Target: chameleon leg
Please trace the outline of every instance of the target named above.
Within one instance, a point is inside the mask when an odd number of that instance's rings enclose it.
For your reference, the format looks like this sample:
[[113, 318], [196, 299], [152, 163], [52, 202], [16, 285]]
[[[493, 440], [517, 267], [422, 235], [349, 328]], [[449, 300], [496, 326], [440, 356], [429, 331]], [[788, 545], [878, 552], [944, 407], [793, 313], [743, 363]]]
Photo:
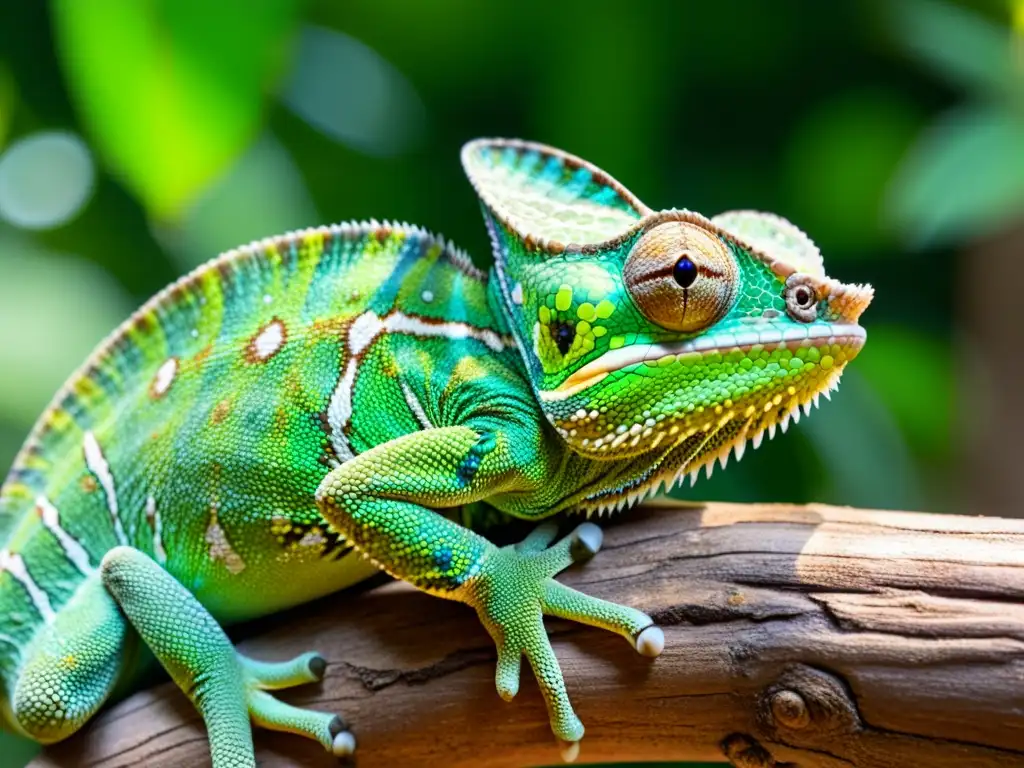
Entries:
[[265, 692], [321, 681], [326, 670], [326, 660], [317, 653], [310, 652], [284, 662], [262, 662], [237, 654], [249, 692], [248, 697], [249, 711], [255, 724], [268, 729], [296, 733], [320, 742], [326, 750], [340, 756], [351, 754], [355, 748], [355, 740], [339, 716], [317, 711], [300, 709], [282, 702]]
[[103, 586], [97, 573], [83, 581], [74, 597], [58, 611], [52, 623], [43, 628], [30, 648], [14, 689], [11, 705], [14, 721], [25, 734], [42, 743], [51, 743], [65, 738], [75, 732], [104, 703], [116, 681], [123, 657], [127, 625], [117, 606]]
[[582, 524], [574, 533], [549, 547], [557, 529], [545, 523], [518, 545], [500, 548], [432, 510], [436, 507], [449, 507], [502, 493], [517, 493], [526, 485], [511, 451], [524, 441], [501, 434], [481, 433], [468, 427], [444, 427], [415, 433], [367, 451], [333, 470], [321, 484], [316, 496], [321, 513], [353, 544], [391, 574], [429, 592], [473, 606], [497, 645], [496, 687], [503, 698], [510, 699], [518, 692], [521, 656], [526, 656], [539, 682], [555, 736], [569, 744], [563, 756], [573, 759], [584, 730], [569, 701], [562, 675], [542, 622], [550, 594], [554, 596], [553, 613], [611, 629], [625, 635], [634, 647], [655, 656], [659, 643], [647, 642], [659, 632], [649, 617], [639, 611], [594, 600], [572, 605], [573, 615], [565, 612], [561, 593], [553, 589], [553, 576], [577, 560], [591, 556], [600, 546], [600, 529], [589, 523]]
[[[281, 664], [266, 664], [240, 658], [222, 629], [191, 593], [145, 554], [130, 547], [117, 547], [108, 552], [101, 565], [102, 580], [129, 620], [173, 679], [188, 695], [207, 723], [213, 768], [247, 768], [255, 765], [250, 716], [259, 724], [274, 725], [311, 736], [329, 748], [334, 746], [335, 738], [328, 741], [321, 730], [307, 726], [313, 720], [312, 715], [297, 728], [291, 720], [293, 713], [268, 706], [269, 694], [262, 693], [261, 688], [310, 681], [323, 672], [321, 665], [309, 654]], [[320, 721], [329, 734], [332, 717], [325, 714]], [[355, 745], [349, 734], [339, 746]], [[338, 729], [336, 736], [348, 733]]]

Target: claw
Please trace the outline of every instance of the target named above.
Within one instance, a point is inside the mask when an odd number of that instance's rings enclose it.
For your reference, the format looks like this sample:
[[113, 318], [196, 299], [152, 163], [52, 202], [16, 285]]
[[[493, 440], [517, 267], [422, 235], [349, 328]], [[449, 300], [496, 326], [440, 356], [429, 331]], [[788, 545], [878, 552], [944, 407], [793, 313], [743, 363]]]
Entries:
[[574, 562], [580, 562], [591, 559], [599, 550], [603, 542], [603, 531], [594, 523], [587, 522], [579, 525], [573, 534], [574, 538], [571, 551]]
[[580, 741], [575, 741], [573, 742], [562, 742], [561, 754], [562, 758], [565, 763], [572, 763], [576, 761], [579, 755], [580, 749]]
[[342, 731], [334, 736], [332, 746], [332, 754], [337, 757], [345, 757], [353, 754], [356, 747], [356, 742], [352, 733], [348, 731]]
[[308, 662], [309, 669], [315, 680], [318, 682], [323, 680], [327, 666], [327, 662], [324, 657], [317, 655], [313, 655]]
[[665, 640], [663, 630], [659, 627], [655, 625], [651, 625], [640, 632], [636, 639], [636, 650], [641, 654], [648, 657], [656, 657], [660, 655], [664, 648]]

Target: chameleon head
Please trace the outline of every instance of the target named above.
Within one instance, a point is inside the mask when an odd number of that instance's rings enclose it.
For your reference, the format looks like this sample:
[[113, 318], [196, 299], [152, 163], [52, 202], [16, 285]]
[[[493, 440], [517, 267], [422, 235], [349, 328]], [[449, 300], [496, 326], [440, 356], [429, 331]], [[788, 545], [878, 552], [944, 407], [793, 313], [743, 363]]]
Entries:
[[826, 276], [819, 251], [799, 229], [777, 216], [749, 211], [728, 212], [710, 219], [688, 211], [651, 211], [613, 179], [584, 161], [539, 145], [501, 141], [477, 141], [464, 148], [463, 163], [482, 200], [495, 251], [496, 280], [540, 404], [549, 422], [577, 453], [610, 460], [646, 455], [672, 478], [722, 458], [797, 418], [836, 384], [843, 369], [865, 343], [865, 332], [857, 322], [873, 296], [871, 287], [841, 283]]

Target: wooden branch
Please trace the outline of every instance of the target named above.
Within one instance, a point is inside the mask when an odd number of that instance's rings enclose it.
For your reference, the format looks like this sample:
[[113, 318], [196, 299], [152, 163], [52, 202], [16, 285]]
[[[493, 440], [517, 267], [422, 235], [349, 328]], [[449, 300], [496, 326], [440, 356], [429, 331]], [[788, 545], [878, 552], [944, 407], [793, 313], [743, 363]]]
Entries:
[[[608, 530], [605, 548], [594, 560], [559, 577], [566, 584], [647, 610], [666, 628], [666, 651], [652, 662], [611, 634], [556, 620], [549, 625], [571, 695], [587, 730], [580, 761], [724, 760], [743, 768], [1024, 767], [1024, 521], [818, 507], [717, 505], [702, 507], [638, 510]], [[331, 661], [324, 683], [281, 694], [293, 704], [343, 712], [358, 735], [358, 766], [527, 766], [560, 762], [540, 697], [527, 669], [518, 699], [505, 705], [494, 692], [494, 647], [471, 610], [392, 583], [361, 594], [334, 596], [282, 616], [239, 647], [256, 658], [282, 658], [316, 647]], [[32, 766], [208, 766], [206, 731], [182, 693], [167, 684], [135, 695], [107, 711], [72, 740], [47, 750]], [[332, 766], [336, 763], [316, 745], [299, 737], [256, 731], [257, 751], [261, 766]]]

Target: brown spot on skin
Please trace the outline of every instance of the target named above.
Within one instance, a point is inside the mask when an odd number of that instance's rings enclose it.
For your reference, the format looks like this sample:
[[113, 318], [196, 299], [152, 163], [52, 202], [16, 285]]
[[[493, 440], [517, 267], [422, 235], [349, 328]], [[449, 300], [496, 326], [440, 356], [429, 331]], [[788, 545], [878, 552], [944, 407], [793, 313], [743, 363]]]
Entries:
[[206, 345], [193, 359], [193, 364], [195, 368], [199, 367], [211, 356], [213, 349], [213, 345]]
[[232, 408], [232, 404], [230, 398], [225, 398], [217, 403], [211, 413], [210, 420], [213, 425], [217, 425], [223, 422], [230, 415]]
[[83, 492], [90, 494], [96, 491], [98, 487], [96, 480], [91, 474], [84, 474], [80, 481], [80, 486]]
[[231, 545], [223, 528], [219, 524], [217, 514], [217, 504], [212, 504], [210, 510], [210, 519], [204, 539], [209, 546], [209, 557], [211, 561], [222, 561], [230, 574], [236, 575], [242, 572], [246, 566], [242, 559]]
[[286, 433], [289, 422], [289, 415], [287, 410], [283, 407], [278, 407], [275, 412], [274, 425], [274, 431], [282, 434]]
[[141, 334], [148, 334], [152, 332], [156, 326], [156, 322], [151, 313], [145, 313], [137, 316], [135, 320], [135, 326]]
[[185, 285], [178, 283], [174, 283], [170, 289], [170, 303], [173, 305], [181, 305], [188, 297], [188, 291]]
[[[343, 318], [332, 317], [314, 320], [308, 327], [307, 335], [307, 343], [311, 343], [325, 339], [337, 339], [342, 336], [347, 326], [346, 322]], [[354, 302], [358, 297], [357, 292], [349, 299]]]

